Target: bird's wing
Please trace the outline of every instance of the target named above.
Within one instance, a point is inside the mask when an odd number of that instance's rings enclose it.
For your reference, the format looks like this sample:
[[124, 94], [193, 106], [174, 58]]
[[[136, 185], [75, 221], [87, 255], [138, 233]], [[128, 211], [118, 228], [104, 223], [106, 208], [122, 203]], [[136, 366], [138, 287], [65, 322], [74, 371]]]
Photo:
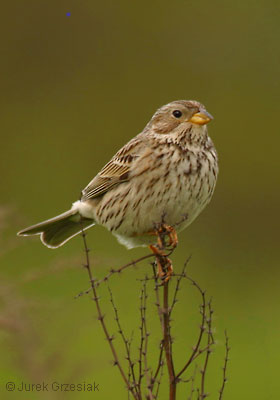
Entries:
[[93, 179], [86, 187], [82, 192], [82, 196], [81, 200], [83, 201], [91, 199], [101, 195], [117, 184], [128, 181], [130, 177], [131, 168], [135, 160], [139, 157], [140, 145], [141, 141], [135, 137], [117, 153], [102, 169]]

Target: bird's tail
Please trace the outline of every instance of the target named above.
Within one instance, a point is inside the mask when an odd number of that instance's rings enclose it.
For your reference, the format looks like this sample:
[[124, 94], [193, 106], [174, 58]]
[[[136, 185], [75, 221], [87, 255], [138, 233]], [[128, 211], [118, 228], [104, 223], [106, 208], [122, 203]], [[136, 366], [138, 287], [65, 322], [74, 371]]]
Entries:
[[40, 237], [43, 244], [50, 248], [56, 248], [61, 246], [74, 236], [80, 233], [82, 229], [86, 229], [95, 224], [95, 220], [87, 218], [81, 216], [77, 210], [72, 209], [51, 219], [42, 222], [27, 228], [18, 232], [18, 236], [26, 236], [40, 234]]

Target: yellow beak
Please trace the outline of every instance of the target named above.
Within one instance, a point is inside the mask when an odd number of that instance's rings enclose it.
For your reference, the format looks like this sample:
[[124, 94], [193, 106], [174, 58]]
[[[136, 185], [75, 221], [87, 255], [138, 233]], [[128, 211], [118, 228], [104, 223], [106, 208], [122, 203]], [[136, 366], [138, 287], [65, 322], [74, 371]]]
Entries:
[[199, 111], [199, 112], [194, 114], [188, 121], [189, 122], [191, 122], [195, 124], [202, 125], [209, 123], [213, 118], [206, 110], [202, 110], [204, 111]]

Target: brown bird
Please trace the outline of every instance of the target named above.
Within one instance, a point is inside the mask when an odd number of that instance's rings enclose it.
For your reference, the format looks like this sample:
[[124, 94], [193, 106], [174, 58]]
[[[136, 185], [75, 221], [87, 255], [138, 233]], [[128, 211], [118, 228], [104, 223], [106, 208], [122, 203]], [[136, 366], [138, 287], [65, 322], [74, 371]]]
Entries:
[[211, 199], [215, 187], [218, 171], [217, 153], [207, 130], [207, 123], [213, 119], [202, 104], [196, 101], [179, 100], [170, 103], [158, 109], [142, 132], [127, 143], [116, 154], [94, 178], [82, 192], [81, 198], [73, 204], [70, 210], [53, 218], [27, 228], [17, 233], [24, 236], [40, 234], [42, 243], [51, 248], [57, 248], [85, 229], [97, 224], [104, 226], [116, 236], [118, 240], [128, 248], [148, 245], [158, 255], [156, 232], [156, 226], [161, 226], [170, 235], [170, 244], [177, 245], [177, 235], [172, 227], [176, 226], [177, 231], [184, 229], [197, 217]]

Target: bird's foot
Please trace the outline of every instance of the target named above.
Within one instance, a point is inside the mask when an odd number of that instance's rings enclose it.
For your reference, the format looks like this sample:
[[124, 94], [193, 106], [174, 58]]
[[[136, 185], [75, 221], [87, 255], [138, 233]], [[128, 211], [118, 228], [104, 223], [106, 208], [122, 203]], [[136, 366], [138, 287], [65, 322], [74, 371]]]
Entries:
[[157, 243], [161, 245], [160, 248], [164, 247], [163, 246], [162, 239], [163, 236], [163, 239], [166, 234], [168, 236], [169, 240], [168, 246], [173, 248], [173, 249], [177, 247], [178, 243], [178, 238], [176, 230], [171, 226], [166, 224], [163, 224], [159, 227], [158, 232], [158, 241], [160, 241], [160, 243]]
[[161, 280], [163, 284], [167, 283], [173, 274], [173, 268], [171, 260], [167, 257], [163, 250], [153, 245], [148, 246], [155, 255], [157, 260], [157, 266], [158, 268], [157, 273], [157, 277]]
[[[159, 249], [163, 249], [167, 247], [172, 247], [170, 248], [175, 249], [177, 247], [178, 243], [178, 238], [177, 233], [174, 227], [171, 226], [164, 223], [160, 224], [155, 230], [148, 233], [150, 235], [158, 236], [157, 237], [157, 244]], [[165, 236], [168, 236], [169, 241], [166, 247]]]

